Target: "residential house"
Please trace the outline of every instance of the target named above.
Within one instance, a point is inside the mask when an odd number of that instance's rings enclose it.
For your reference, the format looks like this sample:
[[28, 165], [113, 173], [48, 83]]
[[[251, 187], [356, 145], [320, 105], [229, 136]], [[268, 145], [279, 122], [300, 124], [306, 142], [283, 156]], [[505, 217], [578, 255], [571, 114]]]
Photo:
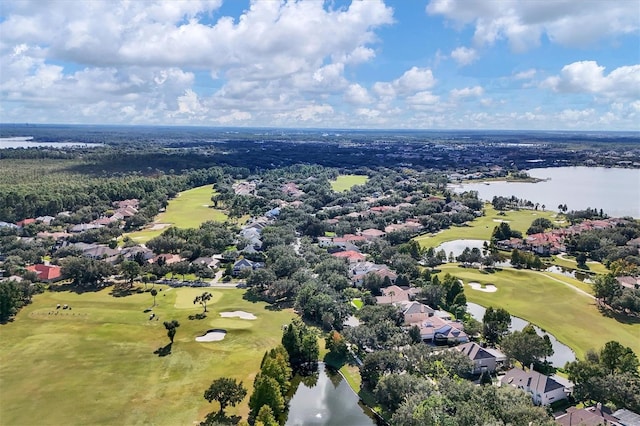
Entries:
[[331, 237], [317, 237], [318, 247], [325, 248], [333, 246], [333, 241]]
[[469, 342], [455, 347], [454, 349], [469, 357], [473, 364], [471, 374], [479, 374], [485, 372], [491, 373], [495, 372], [498, 367], [504, 365], [507, 359], [506, 355], [494, 349], [484, 348], [474, 342]]
[[636, 289], [640, 288], [640, 277], [626, 276], [622, 276], [616, 278], [620, 285], [627, 288], [632, 289]]
[[392, 285], [381, 289], [382, 296], [377, 296], [376, 299], [378, 304], [390, 304], [400, 302], [408, 302], [413, 300], [415, 296], [420, 290], [416, 288], [404, 288], [396, 285]]
[[511, 386], [522, 390], [530, 394], [535, 405], [539, 405], [546, 406], [556, 401], [562, 400], [568, 397], [569, 390], [562, 384], [550, 377], [530, 369], [527, 371], [517, 368], [511, 368], [500, 380], [501, 386]]
[[12, 223], [4, 222], [5, 221], [0, 221], [0, 228], [18, 228], [18, 226]]
[[69, 232], [74, 233], [79, 233], [87, 231], [93, 229], [97, 229], [105, 227], [103, 225], [93, 224], [78, 224], [73, 226], [69, 229]]
[[427, 305], [414, 301], [407, 301], [401, 304], [403, 305], [403, 311], [404, 321], [405, 325], [411, 325], [425, 321], [433, 317], [435, 312], [432, 308]]
[[139, 205], [139, 200], [137, 199], [127, 199], [125, 200], [117, 201], [113, 203], [116, 207], [120, 208], [124, 208], [131, 207], [135, 209], [138, 209]]
[[268, 211], [265, 215], [267, 218], [272, 219], [276, 218], [280, 215], [281, 209], [280, 210], [279, 206]]
[[175, 254], [160, 254], [150, 259], [149, 262], [152, 263], [164, 262], [165, 265], [170, 265], [176, 263], [177, 263], [183, 260], [179, 255]]
[[220, 259], [211, 257], [200, 257], [190, 262], [193, 264], [198, 264], [203, 265], [211, 269], [214, 269], [218, 267], [220, 263]]
[[52, 216], [40, 216], [35, 219], [38, 222], [45, 223], [43, 224], [50, 225], [53, 220], [55, 220], [56, 219]]
[[37, 237], [41, 239], [52, 238], [52, 239], [57, 241], [58, 240], [65, 239], [71, 236], [72, 235], [66, 232], [50, 232], [42, 231], [44, 232], [39, 232], [37, 233]]
[[341, 237], [334, 237], [332, 241], [333, 241], [334, 245], [337, 245], [341, 243], [349, 243], [354, 244], [359, 243], [363, 243], [367, 241], [366, 237], [359, 235], [350, 234], [346, 234]]
[[349, 251], [342, 251], [335, 253], [332, 254], [333, 257], [346, 259], [350, 264], [359, 263], [364, 261], [366, 257], [362, 254], [356, 251], [352, 250], [347, 250]]
[[246, 270], [254, 270], [259, 269], [264, 267], [264, 264], [260, 262], [254, 262], [248, 259], [243, 258], [235, 262], [233, 266], [233, 270], [232, 275], [237, 277], [242, 272]]
[[28, 266], [27, 265], [26, 269], [37, 274], [39, 281], [45, 281], [50, 282], [55, 281], [61, 278], [61, 269], [59, 266], [51, 265], [39, 264]]
[[118, 209], [114, 212], [114, 214], [118, 214], [120, 218], [128, 218], [133, 216], [139, 212], [136, 208], [130, 206], [126, 206]]
[[385, 232], [377, 229], [371, 228], [361, 231], [359, 235], [364, 236], [367, 241], [372, 241], [378, 238], [383, 238], [386, 234]]
[[133, 260], [138, 257], [143, 259], [144, 261], [148, 261], [154, 257], [153, 251], [147, 248], [138, 245], [133, 247], [125, 248], [121, 252], [125, 259], [129, 260]]
[[566, 413], [555, 418], [555, 422], [563, 426], [598, 426], [602, 425], [623, 426], [608, 408], [604, 407], [600, 404], [597, 405], [580, 409], [576, 407], [571, 407], [566, 410]]
[[640, 414], [631, 411], [626, 409], [619, 409], [613, 413], [613, 417], [615, 417], [620, 424], [624, 426], [640, 426]]
[[419, 328], [421, 337], [423, 341], [427, 342], [456, 344], [457, 343], [464, 343], [469, 341], [468, 335], [464, 331], [464, 327], [462, 323], [454, 321], [446, 320], [437, 316], [433, 315], [419, 322], [408, 324], [410, 326], [416, 326]]
[[[94, 244], [90, 244], [82, 248], [83, 256], [93, 259], [100, 260], [104, 260], [111, 263], [115, 263], [117, 256], [121, 253], [117, 250], [104, 245]], [[80, 247], [78, 244], [75, 245]]]
[[21, 228], [25, 227], [25, 226], [36, 222], [36, 219], [34, 218], [27, 218], [20, 221], [16, 222], [16, 225]]

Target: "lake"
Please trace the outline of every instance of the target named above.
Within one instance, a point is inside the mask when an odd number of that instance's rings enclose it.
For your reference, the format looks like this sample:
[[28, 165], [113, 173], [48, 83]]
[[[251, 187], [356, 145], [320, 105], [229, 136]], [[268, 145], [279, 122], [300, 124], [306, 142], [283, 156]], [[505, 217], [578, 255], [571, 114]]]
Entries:
[[459, 239], [442, 243], [434, 249], [436, 253], [441, 250], [444, 250], [448, 258], [451, 252], [456, 257], [460, 256], [467, 246], [469, 249], [478, 248], [482, 252], [484, 247], [483, 247], [486, 242], [488, 245], [488, 241], [484, 240], [464, 239]]
[[289, 404], [289, 411], [286, 426], [300, 426], [304, 425], [325, 426], [375, 426], [376, 422], [368, 414], [372, 414], [370, 409], [361, 403], [358, 396], [339, 373], [330, 372], [322, 362], [318, 367], [318, 375], [317, 382], [311, 387], [300, 382]]
[[557, 168], [536, 168], [528, 170], [529, 176], [548, 180], [535, 183], [525, 182], [511, 182], [501, 181], [468, 183], [451, 186], [456, 192], [471, 191], [477, 191], [481, 199], [491, 201], [494, 196], [508, 197], [513, 196], [545, 205], [547, 210], [557, 210], [557, 205], [566, 204], [569, 210], [581, 210], [589, 207], [601, 209], [611, 217], [631, 216], [635, 218], [640, 218], [640, 169], [631, 169], [596, 167], [561, 167]]
[[[536, 332], [541, 336], [546, 333], [549, 336], [554, 352], [552, 356], [546, 359], [555, 367], [563, 367], [568, 362], [575, 361], [576, 359], [575, 353], [567, 346], [560, 342], [550, 333], [544, 332], [538, 327], [534, 325]], [[467, 304], [467, 310], [472, 317], [478, 321], [482, 321], [486, 308], [480, 305], [469, 302]], [[529, 322], [523, 319], [511, 315], [511, 325], [509, 329], [511, 331], [521, 331]]]
[[73, 147], [80, 147], [91, 148], [101, 146], [103, 144], [74, 142], [34, 142], [32, 137], [9, 137], [7, 138], [0, 138], [0, 149], [19, 148], [48, 147], [62, 148]]

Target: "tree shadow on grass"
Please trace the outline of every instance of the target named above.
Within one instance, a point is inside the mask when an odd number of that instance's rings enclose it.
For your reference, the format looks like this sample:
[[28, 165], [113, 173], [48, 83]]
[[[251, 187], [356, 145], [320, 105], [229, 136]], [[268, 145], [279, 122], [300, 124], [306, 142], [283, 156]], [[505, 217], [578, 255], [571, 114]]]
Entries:
[[237, 425], [240, 421], [242, 417], [234, 415], [228, 416], [223, 412], [217, 411], [219, 412], [212, 412], [207, 415], [204, 421], [200, 423], [201, 426], [218, 425]]
[[52, 292], [73, 292], [77, 294], [90, 293], [97, 292], [102, 290], [109, 285], [105, 284], [103, 285], [89, 286], [85, 287], [76, 285], [72, 283], [66, 283], [64, 284], [56, 284], [48, 286], [48, 290]]
[[631, 315], [627, 315], [623, 313], [615, 311], [608, 307], [603, 305], [599, 305], [598, 309], [603, 316], [615, 319], [617, 322], [625, 324], [640, 324], [640, 317], [635, 316]]
[[204, 313], [200, 313], [193, 315], [189, 315], [188, 318], [190, 320], [201, 320], [206, 318], [208, 316]]
[[171, 342], [163, 347], [161, 347], [155, 350], [154, 353], [155, 354], [156, 354], [160, 357], [164, 357], [170, 354], [171, 354], [172, 344]]
[[132, 295], [138, 292], [136, 292], [135, 288], [129, 288], [115, 287], [114, 285], [114, 287], [110, 293], [111, 296], [116, 297], [126, 297]]

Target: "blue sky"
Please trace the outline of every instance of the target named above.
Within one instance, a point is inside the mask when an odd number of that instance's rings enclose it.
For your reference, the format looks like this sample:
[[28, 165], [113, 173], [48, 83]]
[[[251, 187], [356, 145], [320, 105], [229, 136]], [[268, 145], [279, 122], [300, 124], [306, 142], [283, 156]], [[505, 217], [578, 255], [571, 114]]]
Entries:
[[413, 129], [491, 129], [640, 130], [640, 0], [599, 1], [587, 0], [454, 0], [278, 1], [274, 0], [122, 1], [8, 1], [0, 3], [0, 122], [126, 124]]

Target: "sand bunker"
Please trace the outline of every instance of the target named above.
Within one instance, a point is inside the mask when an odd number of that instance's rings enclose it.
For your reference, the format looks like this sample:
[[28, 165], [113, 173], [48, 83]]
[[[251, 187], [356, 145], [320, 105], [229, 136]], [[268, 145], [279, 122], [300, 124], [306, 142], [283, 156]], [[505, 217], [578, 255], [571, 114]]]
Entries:
[[211, 329], [213, 330], [208, 330], [204, 335], [196, 337], [195, 340], [198, 342], [207, 342], [220, 341], [224, 339], [226, 334], [226, 330], [218, 329]]
[[254, 314], [243, 311], [234, 311], [232, 312], [221, 312], [220, 315], [222, 317], [230, 318], [234, 317], [238, 317], [242, 319], [253, 320], [257, 319], [257, 318]]
[[493, 222], [504, 223], [510, 223], [510, 221], [508, 220], [497, 219], [493, 219]]
[[491, 284], [488, 284], [484, 286], [481, 284], [477, 282], [469, 282], [468, 285], [474, 290], [491, 293], [497, 291], [497, 287]]
[[171, 226], [171, 224], [165, 223], [157, 223], [155, 224], [148, 229], [152, 230], [161, 230]]

